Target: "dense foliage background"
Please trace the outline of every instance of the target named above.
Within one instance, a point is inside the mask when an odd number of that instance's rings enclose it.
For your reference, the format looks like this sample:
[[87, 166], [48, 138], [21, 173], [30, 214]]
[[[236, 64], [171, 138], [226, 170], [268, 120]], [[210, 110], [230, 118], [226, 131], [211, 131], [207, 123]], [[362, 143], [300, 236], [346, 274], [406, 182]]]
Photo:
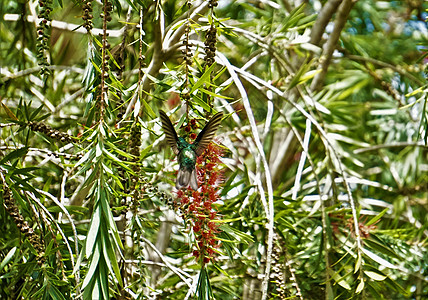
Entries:
[[[428, 3], [422, 0], [392, 1], [359, 0], [297, 1], [277, 0], [243, 1], [215, 0], [205, 1], [81, 0], [1, 0], [0, 41], [1, 61], [0, 94], [0, 299], [421, 299], [428, 299], [428, 204], [427, 61], [428, 33], [426, 23]], [[199, 191], [174, 189], [178, 162], [164, 136], [158, 111], [166, 110], [179, 134], [191, 142], [215, 112], [225, 113], [215, 141], [197, 160]]]

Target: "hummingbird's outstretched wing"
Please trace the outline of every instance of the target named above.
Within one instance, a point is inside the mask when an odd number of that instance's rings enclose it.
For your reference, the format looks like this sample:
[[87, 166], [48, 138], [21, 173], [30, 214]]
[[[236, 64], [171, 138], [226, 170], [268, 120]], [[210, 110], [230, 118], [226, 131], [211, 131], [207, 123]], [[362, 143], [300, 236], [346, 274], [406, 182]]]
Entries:
[[194, 143], [195, 147], [195, 153], [199, 156], [201, 155], [212, 140], [214, 137], [215, 133], [221, 122], [223, 115], [222, 111], [213, 116], [198, 135]]
[[159, 111], [160, 115], [160, 119], [162, 123], [162, 127], [165, 133], [167, 142], [169, 143], [172, 149], [175, 154], [178, 154], [179, 152], [177, 145], [178, 141], [178, 136], [174, 128], [174, 127], [166, 113], [161, 110]]

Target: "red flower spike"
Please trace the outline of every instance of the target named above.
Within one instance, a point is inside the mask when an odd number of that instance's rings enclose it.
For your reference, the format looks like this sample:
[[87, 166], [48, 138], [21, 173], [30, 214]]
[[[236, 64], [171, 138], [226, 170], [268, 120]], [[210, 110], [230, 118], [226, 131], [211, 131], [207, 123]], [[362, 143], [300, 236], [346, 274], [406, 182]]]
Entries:
[[198, 137], [197, 136], [195, 133], [191, 133], [189, 137], [190, 137], [190, 139], [194, 140]]
[[[218, 165], [220, 161], [221, 149], [212, 142], [203, 153], [197, 157], [196, 163], [197, 179], [200, 189], [198, 192], [191, 189], [177, 191], [178, 205], [183, 219], [190, 225], [195, 237], [193, 256], [197, 258], [203, 257], [202, 263], [208, 263], [216, 253], [214, 249], [218, 248], [221, 244], [216, 237], [219, 231], [219, 224], [214, 221], [219, 219], [215, 210], [212, 204], [219, 200], [220, 188], [219, 184], [221, 176], [221, 171]], [[193, 129], [193, 121], [196, 127], [196, 121], [190, 120], [189, 124], [184, 128], [187, 132], [191, 131], [190, 125]], [[193, 132], [189, 135], [192, 139]]]
[[188, 124], [185, 128], [186, 133], [187, 132], [190, 132], [191, 130], [191, 128]]

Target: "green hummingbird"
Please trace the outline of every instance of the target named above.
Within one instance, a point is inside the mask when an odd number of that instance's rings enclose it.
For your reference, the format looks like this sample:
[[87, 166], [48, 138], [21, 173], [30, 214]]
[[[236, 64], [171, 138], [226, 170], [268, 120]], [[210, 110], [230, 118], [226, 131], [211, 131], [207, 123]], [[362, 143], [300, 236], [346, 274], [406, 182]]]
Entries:
[[221, 122], [223, 116], [222, 112], [215, 114], [209, 121], [198, 135], [194, 143], [190, 144], [182, 137], [178, 137], [173, 125], [165, 112], [160, 109], [160, 119], [162, 123], [162, 127], [165, 133], [167, 142], [169, 143], [173, 151], [178, 157], [179, 168], [176, 183], [176, 188], [178, 189], [185, 188], [189, 186], [194, 190], [198, 190], [198, 185], [196, 175], [196, 170], [195, 166], [197, 157], [201, 155], [214, 137], [215, 133]]

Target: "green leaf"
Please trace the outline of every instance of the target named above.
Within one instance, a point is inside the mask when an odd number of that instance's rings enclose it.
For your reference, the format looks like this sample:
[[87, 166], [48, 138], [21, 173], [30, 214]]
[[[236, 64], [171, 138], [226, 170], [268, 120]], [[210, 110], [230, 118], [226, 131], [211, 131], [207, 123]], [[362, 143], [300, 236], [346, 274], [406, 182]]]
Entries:
[[2, 106], [9, 118], [15, 121], [18, 121], [18, 119], [12, 111], [4, 104], [0, 101], [0, 102]]
[[387, 276], [371, 271], [366, 271], [365, 269], [364, 273], [369, 277], [374, 280], [378, 281], [382, 281], [386, 279], [384, 278], [387, 278]]
[[360, 282], [357, 287], [355, 293], [357, 294], [361, 293], [361, 292], [364, 288], [364, 281], [361, 277]]
[[44, 106], [42, 105], [40, 106], [35, 110], [31, 113], [29, 120], [30, 121], [34, 119], [43, 108]]
[[64, 300], [66, 299], [63, 295], [55, 286], [56, 285], [51, 284], [48, 289], [49, 295], [53, 298], [51, 299], [58, 300]]
[[337, 282], [340, 286], [341, 286], [347, 290], [351, 290], [351, 286], [343, 279], [342, 279]]
[[213, 266], [220, 272], [224, 275], [229, 278], [231, 278], [229, 274], [220, 266], [216, 263], [213, 263]]
[[85, 289], [85, 288], [94, 277], [98, 277], [96, 275], [94, 276], [95, 273], [97, 269], [101, 255], [100, 251], [99, 242], [98, 242], [93, 250], [95, 250], [89, 254], [91, 254], [91, 256], [86, 256], [88, 257], [92, 258], [91, 259], [90, 265], [88, 271], [82, 284], [82, 288]]
[[254, 240], [252, 236], [239, 230], [239, 229], [233, 227], [225, 224], [222, 224], [219, 228], [226, 233], [234, 237], [235, 239], [235, 241], [246, 243], [254, 242]]
[[204, 110], [209, 111], [212, 109], [204, 100], [199, 97], [195, 95], [194, 97], [193, 95], [193, 102], [198, 105], [202, 107]]
[[225, 99], [229, 99], [229, 100], [233, 99], [233, 98], [217, 94], [208, 90], [203, 88], [199, 88], [199, 91], [212, 96], [213, 97], [215, 97]]
[[97, 237], [100, 225], [100, 220], [101, 214], [99, 205], [97, 205], [93, 214], [90, 227], [88, 233], [87, 232], [85, 251], [86, 249], [86, 257], [90, 257], [96, 242]]
[[210, 67], [206, 69], [204, 73], [199, 79], [196, 83], [193, 84], [191, 89], [189, 93], [191, 94], [195, 91], [201, 86], [205, 83], [208, 83], [210, 86], [210, 76], [216, 64], [217, 63], [213, 63]]
[[99, 287], [100, 285], [103, 296], [104, 299], [109, 299], [109, 290], [108, 273], [106, 269], [105, 268], [105, 259], [103, 259], [103, 263], [100, 264], [99, 283]]
[[364, 225], [369, 226], [377, 222], [389, 209], [390, 208], [386, 208], [379, 213], [379, 214], [374, 217]]
[[209, 300], [214, 298], [213, 294], [207, 271], [205, 267], [202, 267], [199, 277], [197, 287], [198, 300]]
[[28, 151], [28, 147], [24, 147], [17, 149], [13, 151], [8, 154], [0, 161], [0, 165], [5, 163], [6, 162], [16, 158], [20, 158], [24, 157], [27, 153]]
[[152, 119], [158, 118], [157, 117], [151, 106], [147, 103], [143, 97], [141, 97], [139, 98], [142, 103], [143, 103], [143, 108], [144, 106], [145, 110]]
[[0, 265], [0, 272], [5, 266], [5, 265], [9, 263], [9, 262], [13, 257], [17, 249], [17, 247], [13, 247], [8, 253], [3, 260]]
[[362, 261], [362, 256], [360, 252], [359, 251], [358, 255], [356, 263], [355, 262], [354, 274], [360, 269]]
[[365, 239], [365, 242], [366, 246], [372, 250], [375, 250], [388, 256], [393, 258], [400, 259], [402, 259], [397, 255], [393, 249], [389, 247], [386, 243], [379, 239], [374, 235], [371, 235], [369, 239]]
[[307, 72], [311, 65], [311, 63], [309, 62], [307, 62], [307, 58], [304, 63], [300, 66], [302, 67], [300, 68], [292, 79], [287, 88], [289, 90], [291, 89], [297, 85], [303, 82], [305, 82], [305, 80], [301, 80], [301, 77]]
[[381, 265], [385, 267], [393, 269], [397, 269], [397, 266], [394, 265], [384, 259], [372, 252], [365, 248], [362, 248], [363, 253], [373, 260], [380, 264]]

